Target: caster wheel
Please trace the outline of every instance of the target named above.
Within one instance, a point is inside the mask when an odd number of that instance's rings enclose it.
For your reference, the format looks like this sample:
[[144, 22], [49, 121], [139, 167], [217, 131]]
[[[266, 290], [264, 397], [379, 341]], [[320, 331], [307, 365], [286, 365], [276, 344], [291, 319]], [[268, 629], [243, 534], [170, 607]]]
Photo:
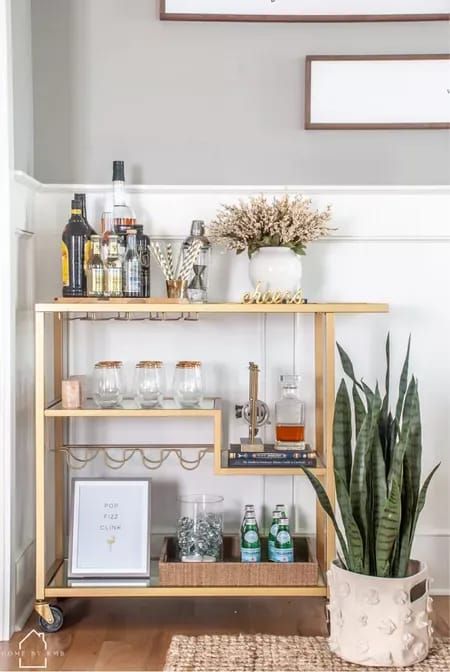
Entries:
[[59, 606], [53, 605], [49, 605], [54, 619], [53, 623], [49, 623], [40, 616], [39, 619], [39, 624], [41, 628], [44, 632], [50, 633], [54, 633], [58, 631], [62, 628], [64, 618], [62, 610]]

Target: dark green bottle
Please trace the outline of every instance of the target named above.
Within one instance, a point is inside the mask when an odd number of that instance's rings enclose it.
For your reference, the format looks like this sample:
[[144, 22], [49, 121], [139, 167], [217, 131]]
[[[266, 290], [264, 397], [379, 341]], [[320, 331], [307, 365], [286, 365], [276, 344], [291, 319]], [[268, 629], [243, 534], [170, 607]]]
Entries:
[[97, 234], [95, 230], [89, 223], [87, 218], [86, 203], [86, 193], [74, 193], [74, 200], [81, 201], [81, 214], [89, 230], [89, 236]]
[[82, 216], [82, 211], [81, 202], [73, 199], [71, 209], [71, 216], [63, 232], [61, 248], [62, 275], [63, 293], [63, 297], [80, 297], [85, 296], [87, 292], [86, 277], [86, 268], [89, 240], [89, 230]]

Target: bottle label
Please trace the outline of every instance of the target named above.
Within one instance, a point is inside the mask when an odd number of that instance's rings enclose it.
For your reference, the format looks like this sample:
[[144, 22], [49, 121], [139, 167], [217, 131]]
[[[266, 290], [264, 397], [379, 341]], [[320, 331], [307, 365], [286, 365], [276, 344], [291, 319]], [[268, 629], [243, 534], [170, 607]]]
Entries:
[[61, 244], [61, 269], [62, 285], [65, 287], [69, 286], [69, 254], [67, 246], [63, 241]]
[[244, 533], [244, 541], [249, 544], [254, 544], [258, 542], [258, 536], [257, 532], [253, 530], [250, 530]]
[[252, 549], [241, 547], [241, 562], [261, 562], [261, 551], [260, 547], [258, 548], [250, 548]]
[[122, 272], [120, 267], [116, 268], [107, 268], [106, 273], [106, 277], [105, 281], [106, 287], [106, 291], [109, 296], [122, 296]]
[[294, 562], [294, 557], [293, 548], [284, 548], [282, 549], [274, 547], [273, 552], [273, 558], [272, 558], [274, 562]]
[[90, 260], [91, 255], [92, 245], [91, 240], [87, 239], [84, 246], [84, 271], [87, 276], [87, 270], [88, 264]]
[[283, 530], [278, 533], [278, 534], [276, 539], [278, 544], [283, 545], [291, 542], [291, 537], [288, 531], [284, 530]]
[[270, 535], [274, 537], [272, 538], [276, 538], [278, 530], [278, 525], [277, 523], [273, 523], [270, 529]]

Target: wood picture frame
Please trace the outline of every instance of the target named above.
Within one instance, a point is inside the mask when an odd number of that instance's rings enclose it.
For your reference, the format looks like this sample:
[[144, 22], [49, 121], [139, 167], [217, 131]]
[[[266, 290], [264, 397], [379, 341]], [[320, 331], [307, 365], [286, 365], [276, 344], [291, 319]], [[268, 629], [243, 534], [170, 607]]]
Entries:
[[[292, 13], [292, 9], [278, 11], [277, 6], [292, 5], [293, 0], [253, 0], [252, 5], [261, 5], [261, 9], [254, 7], [255, 11], [248, 11], [249, 0], [227, 0], [228, 5], [235, 6], [231, 10], [227, 8], [221, 9], [220, 4], [224, 5], [225, 0], [160, 0], [160, 19], [174, 21], [269, 22], [361, 22], [384, 21], [427, 21], [450, 20], [450, 4], [448, 0], [428, 0], [423, 2], [423, 11], [412, 10], [417, 3], [412, 1], [410, 11], [404, 9], [405, 2], [401, 0], [367, 0], [370, 11], [360, 13], [361, 0], [342, 0], [342, 4], [348, 7], [348, 11], [337, 12], [330, 7], [319, 13], [316, 8], [317, 3], [310, 0], [297, 0], [299, 7], [298, 12]], [[333, 5], [333, 0], [325, 0], [325, 6]], [[380, 11], [380, 7], [385, 3], [386, 11]], [[186, 10], [189, 5], [194, 6], [190, 11]], [[398, 9], [391, 9], [394, 4]]]
[[450, 129], [450, 54], [402, 55], [306, 55], [305, 66], [305, 106], [304, 129], [309, 130], [437, 129]]
[[150, 578], [150, 526], [151, 478], [73, 478], [71, 503], [68, 574], [69, 578]]

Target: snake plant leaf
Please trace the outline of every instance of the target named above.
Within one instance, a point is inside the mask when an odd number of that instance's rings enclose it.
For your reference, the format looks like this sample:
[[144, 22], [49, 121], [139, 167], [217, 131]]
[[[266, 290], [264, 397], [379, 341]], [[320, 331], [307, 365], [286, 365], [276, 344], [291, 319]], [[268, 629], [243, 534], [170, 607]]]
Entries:
[[424, 506], [429, 485], [435, 473], [440, 466], [441, 463], [438, 463], [432, 470], [427, 477], [424, 482], [420, 491], [415, 512], [413, 524], [411, 534], [412, 540], [414, 536], [419, 516]]
[[367, 458], [369, 450], [369, 446], [372, 417], [372, 411], [370, 406], [362, 425], [356, 441], [350, 485], [350, 496], [353, 515], [358, 526], [365, 545], [367, 546], [368, 531], [367, 516]]
[[375, 431], [374, 435], [371, 453], [371, 469], [372, 491], [372, 522], [375, 532], [375, 538], [379, 527], [382, 514], [386, 503], [387, 495], [386, 468], [379, 433]]
[[401, 497], [400, 488], [398, 483], [395, 479], [392, 484], [391, 491], [383, 509], [381, 518], [376, 537], [376, 559], [377, 575], [383, 577], [389, 576], [390, 572], [390, 562], [395, 543], [398, 537], [401, 519]]
[[366, 415], [366, 409], [362, 400], [359, 394], [356, 384], [353, 384], [352, 393], [353, 401], [354, 405], [355, 425], [355, 434], [357, 439], [360, 432], [364, 419]]
[[413, 398], [411, 404], [411, 408], [407, 408], [407, 398], [405, 401], [405, 407], [403, 413], [402, 433], [405, 420], [409, 423], [408, 441], [406, 442], [405, 457], [405, 462], [410, 469], [413, 501], [414, 510], [416, 508], [419, 495], [421, 476], [422, 443], [421, 430], [420, 403], [418, 393], [417, 381], [414, 379], [414, 383]]
[[397, 545], [392, 568], [392, 575], [400, 577], [406, 576], [409, 561], [411, 553], [412, 539], [412, 532], [414, 517], [414, 502], [411, 475], [409, 466], [405, 463], [403, 467], [402, 502], [402, 519], [400, 528], [399, 541]]
[[386, 341], [385, 349], [386, 357], [386, 364], [385, 387], [385, 395], [383, 399], [382, 409], [382, 413], [383, 417], [387, 419], [389, 407], [390, 376], [390, 334], [388, 333]]
[[350, 486], [350, 482], [352, 466], [352, 450], [351, 446], [352, 438], [351, 409], [349, 396], [345, 382], [342, 378], [336, 398], [333, 425], [333, 442], [334, 464], [335, 471], [338, 471], [342, 478], [348, 493]]
[[411, 336], [409, 336], [406, 356], [404, 362], [400, 378], [399, 389], [399, 394], [397, 403], [396, 408], [396, 419], [399, 424], [402, 413], [403, 404], [407, 387], [408, 379], [409, 360], [410, 354]]
[[[391, 466], [388, 477], [388, 484], [389, 492], [392, 483], [395, 479], [401, 484], [403, 464], [406, 452], [410, 443], [411, 431], [415, 429], [416, 419], [417, 395], [416, 382], [413, 376], [407, 388], [403, 409], [401, 430], [400, 435], [400, 439], [394, 447]], [[415, 479], [413, 477], [413, 485]]]
[[353, 365], [349, 356], [348, 355], [339, 343], [336, 343], [343, 369], [347, 376], [349, 376], [352, 381], [356, 385], [362, 390], [362, 386], [356, 378], [354, 371]]
[[364, 557], [364, 552], [363, 541], [358, 527], [353, 516], [351, 504], [348, 490], [341, 473], [335, 469], [335, 480], [337, 499], [341, 513], [342, 519], [344, 526], [347, 545], [351, 566], [351, 571], [359, 573], [368, 573], [368, 571], [363, 571]]
[[345, 539], [335, 517], [332, 505], [326, 492], [325, 489], [319, 479], [306, 467], [301, 467], [307, 477], [314, 488], [320, 504], [331, 520], [334, 526], [345, 560], [348, 569], [352, 567], [351, 563], [349, 553]]
[[361, 533], [364, 543], [366, 557], [365, 558], [365, 563], [369, 562], [367, 551], [369, 536], [369, 526], [373, 523], [368, 518], [367, 514], [368, 510], [368, 477], [370, 473], [370, 455], [372, 443], [376, 432], [378, 432], [378, 421], [381, 403], [380, 399], [374, 396], [370, 401], [368, 398], [368, 411], [356, 441], [350, 489], [350, 496], [353, 514]]

